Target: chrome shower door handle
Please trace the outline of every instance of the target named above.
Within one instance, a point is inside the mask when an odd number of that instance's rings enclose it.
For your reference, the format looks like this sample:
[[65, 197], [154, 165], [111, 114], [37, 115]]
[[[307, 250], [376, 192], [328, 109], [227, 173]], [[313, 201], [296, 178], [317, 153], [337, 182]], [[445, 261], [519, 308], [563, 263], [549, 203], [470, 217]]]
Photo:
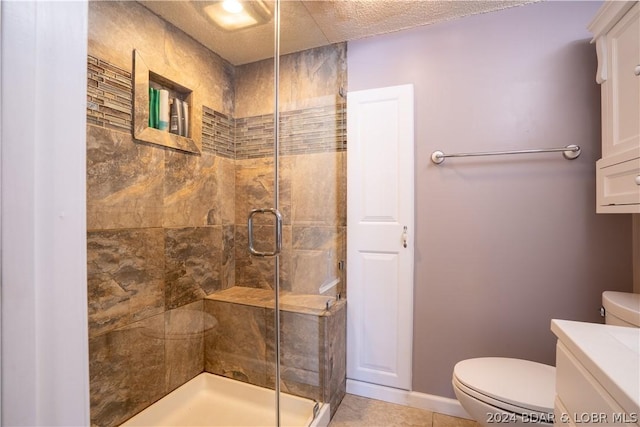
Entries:
[[[248, 220], [248, 244], [250, 253], [255, 256], [264, 257], [276, 256], [281, 252], [282, 246], [282, 216], [278, 209], [272, 208], [263, 208], [259, 209], [254, 209], [249, 213]], [[256, 214], [264, 214], [269, 213], [274, 215], [276, 219], [275, 236], [275, 249], [271, 252], [267, 252], [257, 251], [254, 246], [253, 231], [253, 219]]]

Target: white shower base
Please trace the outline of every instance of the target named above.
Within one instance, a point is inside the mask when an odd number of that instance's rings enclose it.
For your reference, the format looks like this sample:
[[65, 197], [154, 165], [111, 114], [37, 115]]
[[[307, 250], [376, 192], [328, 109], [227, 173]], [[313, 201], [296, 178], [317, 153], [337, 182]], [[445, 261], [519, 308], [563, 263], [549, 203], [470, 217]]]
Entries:
[[[208, 373], [202, 373], [169, 394], [160, 400], [125, 422], [121, 426], [275, 426], [275, 394], [273, 390], [260, 387]], [[329, 403], [321, 404], [315, 421], [313, 415], [314, 402], [307, 399], [281, 393], [281, 426], [295, 426], [326, 427], [330, 419]]]

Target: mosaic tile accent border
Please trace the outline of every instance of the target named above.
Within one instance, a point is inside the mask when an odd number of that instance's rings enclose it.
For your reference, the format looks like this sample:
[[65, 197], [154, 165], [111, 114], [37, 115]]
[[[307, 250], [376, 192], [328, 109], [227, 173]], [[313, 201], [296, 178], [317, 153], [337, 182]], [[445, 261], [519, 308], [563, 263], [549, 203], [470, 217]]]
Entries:
[[203, 151], [215, 154], [226, 158], [235, 159], [234, 135], [235, 131], [235, 122], [233, 118], [203, 105], [202, 130], [202, 147]]
[[341, 105], [330, 105], [286, 112], [282, 112], [280, 117], [281, 147], [281, 154], [285, 155], [340, 151], [344, 151], [346, 147], [346, 123], [344, 119], [344, 110]]
[[88, 70], [87, 79], [87, 123], [120, 131], [131, 132], [132, 126], [132, 94], [133, 96], [131, 73], [112, 64], [89, 55], [87, 63]]
[[237, 118], [235, 121], [235, 137], [236, 159], [244, 159], [268, 157], [273, 155], [274, 144], [273, 133], [274, 133], [273, 118], [272, 114], [255, 116], [244, 118]]
[[[230, 159], [246, 159], [270, 157], [273, 152], [273, 114], [235, 119], [203, 105], [202, 122], [202, 149], [206, 152]], [[282, 112], [280, 116], [281, 155], [291, 155], [341, 151], [346, 151], [346, 104], [332, 105]], [[125, 132], [132, 132], [132, 114], [133, 102], [132, 73], [100, 59], [89, 55], [87, 63], [88, 70], [87, 89], [87, 123], [109, 129]]]
[[[344, 104], [340, 104], [283, 112], [280, 116], [280, 135], [281, 139], [280, 148], [282, 155], [290, 155], [342, 151], [346, 151], [346, 109]], [[235, 137], [236, 159], [242, 159], [259, 158], [271, 156], [273, 152], [273, 114], [235, 119]]]

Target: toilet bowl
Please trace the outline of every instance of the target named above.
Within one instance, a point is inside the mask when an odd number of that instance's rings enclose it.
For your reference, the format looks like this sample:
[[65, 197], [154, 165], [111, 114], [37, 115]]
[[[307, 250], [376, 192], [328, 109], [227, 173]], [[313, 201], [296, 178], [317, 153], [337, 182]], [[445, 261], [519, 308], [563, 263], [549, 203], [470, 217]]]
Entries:
[[[484, 427], [506, 424], [512, 426], [553, 426], [553, 413], [555, 394], [555, 367], [531, 361], [510, 358], [486, 357], [466, 360], [457, 363], [454, 368], [452, 382], [455, 395], [462, 406], [475, 421]], [[620, 292], [606, 291], [602, 297], [606, 324], [633, 327], [640, 327], [640, 295]]]
[[517, 359], [492, 357], [463, 360], [455, 365], [452, 383], [457, 399], [470, 416], [483, 426], [500, 424], [517, 425], [553, 425], [553, 409], [555, 394], [555, 368], [541, 363]]

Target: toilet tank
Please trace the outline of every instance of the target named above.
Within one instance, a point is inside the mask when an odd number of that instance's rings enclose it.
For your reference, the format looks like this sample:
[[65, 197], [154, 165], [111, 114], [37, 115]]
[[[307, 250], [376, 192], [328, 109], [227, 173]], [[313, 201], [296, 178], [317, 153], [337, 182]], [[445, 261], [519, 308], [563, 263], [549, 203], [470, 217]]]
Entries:
[[602, 293], [602, 301], [605, 313], [605, 323], [611, 325], [633, 327], [640, 328], [640, 294], [610, 291], [607, 291]]

